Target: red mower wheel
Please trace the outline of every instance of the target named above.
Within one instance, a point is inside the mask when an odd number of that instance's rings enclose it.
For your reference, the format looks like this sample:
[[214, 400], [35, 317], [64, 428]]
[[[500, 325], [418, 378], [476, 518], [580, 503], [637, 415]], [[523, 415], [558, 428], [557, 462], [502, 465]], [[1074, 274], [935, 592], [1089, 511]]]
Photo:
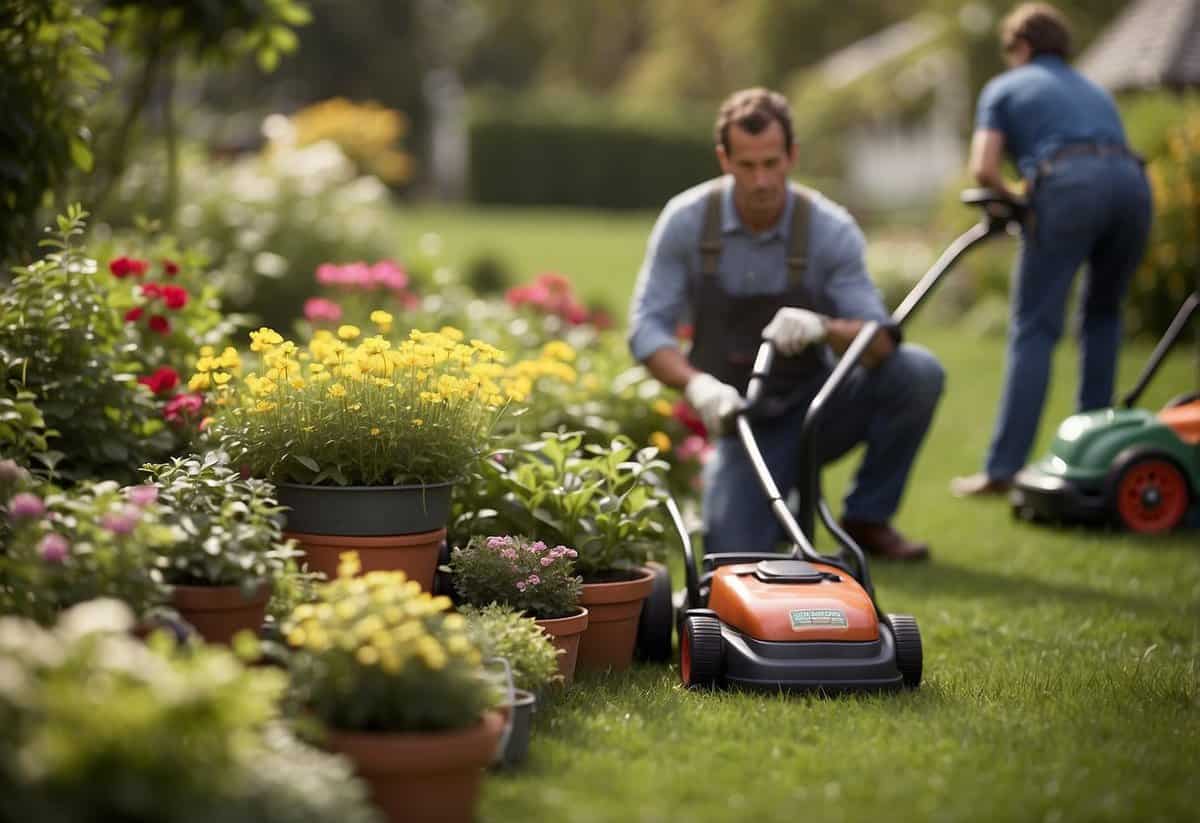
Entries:
[[720, 620], [707, 615], [690, 615], [685, 618], [680, 643], [680, 675], [683, 685], [689, 688], [711, 688], [719, 685], [722, 679], [723, 645]]
[[1115, 509], [1120, 522], [1131, 531], [1142, 533], [1163, 533], [1171, 530], [1182, 521], [1191, 502], [1187, 480], [1174, 463], [1159, 457], [1146, 457], [1135, 460], [1122, 470], [1115, 485]]

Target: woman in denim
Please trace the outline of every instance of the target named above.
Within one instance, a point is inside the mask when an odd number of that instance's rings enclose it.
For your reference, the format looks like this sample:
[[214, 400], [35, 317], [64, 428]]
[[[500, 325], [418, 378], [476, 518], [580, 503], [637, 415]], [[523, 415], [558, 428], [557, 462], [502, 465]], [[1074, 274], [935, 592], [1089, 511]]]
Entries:
[[1003, 396], [983, 473], [954, 479], [950, 487], [958, 497], [1004, 493], [1026, 461], [1036, 435], [1049, 382], [1052, 353], [1063, 330], [1066, 303], [1075, 272], [1086, 262], [1086, 273], [1079, 299], [1080, 325], [1079, 412], [1110, 406], [1121, 333], [1120, 302], [1145, 251], [1151, 220], [1151, 195], [1138, 158], [1128, 149], [1118, 110], [1109, 94], [1068, 66], [1069, 33], [1062, 13], [1044, 3], [1019, 5], [1002, 23], [1001, 34], [1008, 70], [988, 83], [979, 97], [970, 168], [980, 185], [1022, 194], [1006, 183], [999, 172], [1003, 154], [1010, 155], [1024, 180], [1033, 214], [1025, 227], [1012, 300]]

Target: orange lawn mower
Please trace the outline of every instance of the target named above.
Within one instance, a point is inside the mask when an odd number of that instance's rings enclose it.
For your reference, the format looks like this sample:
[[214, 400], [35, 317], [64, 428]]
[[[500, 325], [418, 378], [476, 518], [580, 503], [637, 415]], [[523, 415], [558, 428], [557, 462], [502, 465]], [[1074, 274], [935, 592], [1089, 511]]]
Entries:
[[[793, 545], [790, 556], [776, 553], [736, 552], [706, 554], [700, 572], [678, 506], [670, 499], [666, 505], [681, 540], [685, 560], [686, 586], [679, 624], [681, 681], [689, 688], [731, 685], [772, 690], [879, 691], [919, 687], [923, 663], [922, 640], [914, 616], [883, 613], [877, 601], [865, 552], [838, 525], [820, 491], [820, 472], [815, 447], [823, 413], [881, 327], [877, 322], [864, 325], [808, 407], [801, 429], [799, 511], [796, 517], [782, 497], [759, 450], [750, 422], [775, 358], [774, 345], [766, 341], [759, 347], [743, 408], [735, 415], [734, 426], [772, 509]], [[951, 267], [976, 243], [1013, 229], [1023, 216], [1023, 205], [997, 192], [977, 189], [963, 193], [963, 202], [983, 208], [984, 218], [955, 241], [893, 313], [892, 323], [899, 328]], [[817, 516], [842, 549], [838, 557], [817, 553], [812, 538]]]

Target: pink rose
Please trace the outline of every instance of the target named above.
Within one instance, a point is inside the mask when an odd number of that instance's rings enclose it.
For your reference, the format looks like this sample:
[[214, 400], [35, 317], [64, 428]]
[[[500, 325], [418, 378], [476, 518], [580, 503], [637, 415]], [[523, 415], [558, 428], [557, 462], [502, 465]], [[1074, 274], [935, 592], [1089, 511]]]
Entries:
[[43, 537], [38, 546], [38, 553], [44, 561], [51, 564], [59, 564], [66, 560], [69, 553], [70, 545], [68, 541], [60, 535], [55, 533], [50, 533]]
[[139, 507], [143, 507], [153, 504], [157, 499], [158, 491], [157, 486], [150, 484], [144, 484], [127, 488], [127, 495], [131, 503]]
[[525, 581], [517, 581], [515, 585], [518, 591], [524, 592], [527, 587]]
[[40, 518], [45, 512], [45, 505], [41, 498], [28, 492], [22, 492], [15, 495], [9, 503], [9, 515], [15, 521]]
[[527, 583], [531, 586], [536, 586], [541, 582], [539, 577], [535, 574], [531, 574], [527, 579]]
[[315, 297], [305, 301], [303, 310], [306, 319], [312, 323], [326, 322], [333, 323], [340, 321], [343, 315], [342, 308], [336, 303], [325, 298]]

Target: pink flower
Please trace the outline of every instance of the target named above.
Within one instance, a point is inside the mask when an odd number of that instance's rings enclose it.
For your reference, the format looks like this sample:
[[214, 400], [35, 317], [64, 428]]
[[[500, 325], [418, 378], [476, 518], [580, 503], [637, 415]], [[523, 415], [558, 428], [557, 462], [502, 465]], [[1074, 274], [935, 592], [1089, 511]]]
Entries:
[[572, 549], [566, 549], [566, 556], [571, 559], [577, 558], [578, 554], [576, 550]]
[[331, 263], [323, 263], [318, 266], [316, 270], [315, 277], [318, 283], [322, 285], [334, 285], [339, 282], [340, 271], [339, 267]]
[[528, 551], [533, 554], [539, 554], [545, 551], [547, 547], [545, 543], [541, 541], [536, 541], [528, 546]]
[[127, 489], [127, 495], [131, 503], [139, 507], [143, 508], [154, 503], [157, 499], [158, 491], [157, 486], [152, 484], [141, 484], [143, 485], [132, 486]]
[[41, 498], [28, 492], [22, 492], [15, 495], [9, 503], [9, 514], [14, 521], [40, 518], [45, 512], [45, 505]]
[[486, 543], [487, 548], [492, 549], [504, 548], [510, 546], [512, 542], [512, 538], [508, 536], [492, 536], [487, 538]]
[[531, 574], [527, 579], [528, 586], [536, 586], [541, 582], [539, 577], [535, 574]]
[[527, 587], [525, 581], [517, 581], [515, 585], [518, 591], [524, 592]]
[[25, 470], [19, 466], [16, 462], [10, 459], [0, 460], [0, 482], [14, 483], [24, 479], [26, 475]]
[[141, 512], [135, 506], [127, 506], [119, 513], [107, 513], [101, 517], [101, 526], [114, 534], [125, 535], [132, 533], [136, 529], [141, 517]]
[[678, 459], [685, 462], [699, 458], [705, 450], [708, 444], [705, 438], [695, 434], [691, 434], [685, 438], [675, 449], [675, 454]]
[[344, 313], [338, 304], [325, 298], [315, 297], [304, 301], [304, 315], [309, 322], [315, 323], [324, 322], [335, 323], [341, 320]]
[[43, 537], [38, 546], [38, 553], [45, 562], [52, 564], [61, 564], [69, 555], [70, 543], [61, 535], [54, 533], [49, 533]]
[[177, 395], [167, 402], [164, 408], [163, 414], [166, 421], [173, 424], [182, 423], [199, 415], [203, 407], [204, 401], [203, 396], [197, 393], [186, 393]]
[[549, 566], [553, 563], [557, 556], [545, 556], [540, 558], [540, 562], [543, 567]]
[[393, 291], [402, 291], [409, 285], [409, 278], [405, 271], [392, 260], [382, 260], [371, 266], [369, 270], [369, 275], [372, 285], [378, 285]]
[[504, 549], [500, 552], [501, 556], [505, 559], [511, 560], [515, 560], [517, 556], [516, 550], [510, 547]]

